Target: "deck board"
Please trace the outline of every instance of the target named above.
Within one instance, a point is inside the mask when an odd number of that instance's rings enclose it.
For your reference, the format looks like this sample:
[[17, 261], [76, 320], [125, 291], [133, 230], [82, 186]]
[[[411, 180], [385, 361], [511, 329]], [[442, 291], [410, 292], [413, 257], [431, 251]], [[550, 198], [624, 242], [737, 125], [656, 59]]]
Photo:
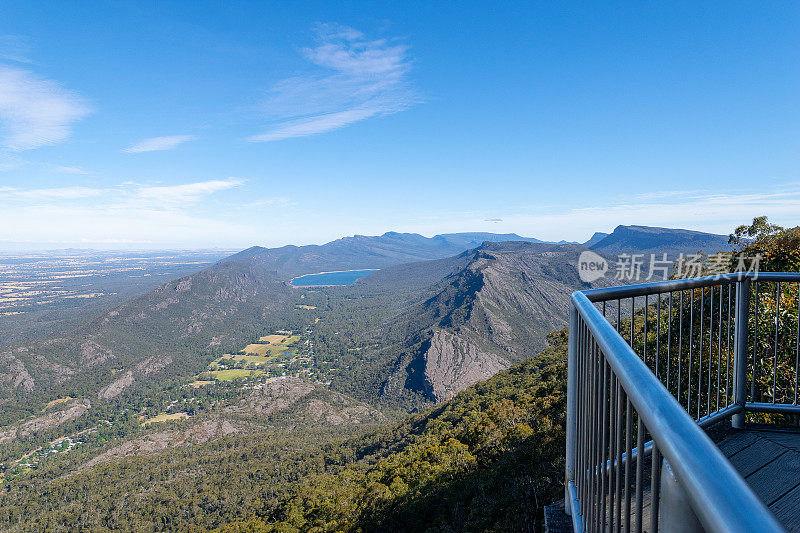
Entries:
[[797, 487], [782, 497], [777, 502], [770, 506], [770, 510], [774, 513], [779, 522], [785, 527], [788, 532], [800, 532], [800, 487]]
[[792, 430], [761, 430], [739, 430], [718, 443], [719, 448], [741, 474], [759, 497], [770, 509], [787, 531], [800, 533], [800, 431]]
[[774, 460], [788, 449], [767, 439], [759, 438], [759, 439], [740, 451], [728, 457], [730, 462], [742, 476], [747, 477], [770, 462]]

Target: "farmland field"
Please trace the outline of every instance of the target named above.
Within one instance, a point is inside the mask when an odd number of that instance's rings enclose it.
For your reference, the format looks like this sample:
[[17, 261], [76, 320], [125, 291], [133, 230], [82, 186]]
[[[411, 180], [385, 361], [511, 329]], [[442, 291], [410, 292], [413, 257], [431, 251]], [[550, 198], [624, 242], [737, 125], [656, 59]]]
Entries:
[[226, 370], [216, 370], [211, 372], [215, 379], [221, 381], [226, 381], [245, 377], [256, 376], [263, 374], [263, 371], [259, 370], [237, 369], [230, 369]]
[[259, 341], [262, 343], [279, 344], [286, 340], [290, 335], [278, 334], [273, 334], [269, 335], [260, 337]]
[[177, 413], [167, 414], [160, 414], [156, 416], [143, 421], [141, 425], [144, 426], [154, 423], [164, 422], [168, 421], [184, 419], [190, 418], [189, 414], [182, 412]]

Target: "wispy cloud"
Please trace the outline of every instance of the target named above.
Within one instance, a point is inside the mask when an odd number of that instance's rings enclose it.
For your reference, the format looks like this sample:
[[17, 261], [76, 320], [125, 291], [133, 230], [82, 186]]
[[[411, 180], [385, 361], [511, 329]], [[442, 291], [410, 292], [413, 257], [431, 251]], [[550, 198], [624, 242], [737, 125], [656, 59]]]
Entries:
[[80, 186], [72, 186], [68, 187], [23, 189], [11, 187], [6, 187], [0, 188], [0, 198], [8, 198], [20, 200], [32, 200], [36, 201], [45, 200], [73, 200], [101, 196], [105, 194], [107, 190]]
[[273, 141], [318, 134], [340, 128], [368, 118], [396, 113], [418, 103], [420, 99], [407, 80], [411, 64], [407, 46], [396, 41], [384, 39], [370, 40], [357, 30], [336, 24], [321, 24], [316, 29], [318, 44], [314, 47], [302, 49], [302, 54], [315, 70], [314, 72], [281, 80], [272, 87], [263, 104], [263, 109], [272, 122], [266, 132], [248, 137], [251, 142]]
[[253, 201], [242, 205], [242, 207], [246, 209], [250, 209], [259, 207], [272, 206], [276, 206], [283, 207], [296, 205], [296, 203], [285, 197], [278, 197], [274, 198], [264, 198]]
[[235, 178], [229, 178], [222, 180], [211, 180], [178, 185], [162, 186], [140, 186], [136, 192], [137, 197], [145, 200], [156, 201], [163, 204], [183, 204], [195, 202], [202, 197], [221, 191], [233, 188], [242, 185], [245, 181]]
[[645, 199], [638, 195], [627, 198], [610, 198], [598, 203], [566, 208], [537, 209], [533, 212], [520, 212], [505, 214], [500, 222], [491, 222], [475, 213], [455, 213], [439, 214], [430, 220], [415, 226], [400, 228], [405, 231], [416, 231], [427, 234], [462, 230], [466, 227], [481, 228], [491, 231], [507, 231], [549, 240], [584, 240], [597, 231], [611, 231], [618, 225], [642, 225], [692, 229], [727, 234], [737, 226], [750, 221], [755, 216], [768, 215], [775, 224], [797, 226], [797, 214], [800, 210], [800, 186], [781, 185], [761, 192], [734, 191], [724, 194], [702, 192], [674, 194], [667, 192], [663, 194], [654, 193]]
[[176, 135], [172, 136], [166, 136], [150, 138], [145, 139], [122, 151], [129, 153], [137, 153], [155, 151], [171, 150], [184, 143], [195, 139], [196, 137], [192, 135]]
[[67, 166], [57, 166], [53, 168], [53, 171], [60, 173], [75, 174], [79, 174], [84, 175], [89, 172], [79, 167]]
[[0, 248], [7, 242], [52, 243], [79, 243], [103, 246], [112, 243], [135, 243], [148, 245], [214, 246], [234, 242], [245, 244], [254, 240], [254, 226], [237, 215], [233, 209], [221, 210], [211, 200], [215, 194], [241, 186], [245, 181], [233, 178], [170, 185], [148, 184], [129, 182], [106, 187], [76, 186], [43, 188], [29, 188], [0, 186]]
[[0, 129], [3, 135], [0, 144], [3, 148], [13, 151], [21, 151], [61, 142], [69, 136], [72, 124], [86, 116], [90, 111], [82, 100], [55, 82], [41, 78], [26, 70], [0, 66]]
[[30, 48], [26, 39], [17, 35], [5, 34], [7, 35], [0, 35], [0, 58], [14, 62], [30, 64], [34, 62], [29, 58]]
[[80, 186], [26, 189], [6, 186], [0, 188], [0, 200], [13, 200], [19, 202], [55, 202], [79, 200], [90, 198], [104, 197], [105, 206], [143, 206], [168, 209], [183, 207], [196, 203], [202, 199], [217, 192], [241, 186], [245, 181], [235, 178], [201, 181], [175, 185], [148, 185], [131, 182], [127, 182], [117, 186], [103, 188]]

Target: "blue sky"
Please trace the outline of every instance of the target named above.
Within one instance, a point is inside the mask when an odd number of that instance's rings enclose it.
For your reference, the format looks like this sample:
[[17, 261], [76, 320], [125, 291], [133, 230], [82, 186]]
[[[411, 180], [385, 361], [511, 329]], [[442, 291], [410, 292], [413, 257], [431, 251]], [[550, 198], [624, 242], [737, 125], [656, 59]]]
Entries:
[[580, 240], [623, 223], [684, 227], [725, 233], [756, 215], [767, 214], [778, 224], [797, 225], [800, 194], [800, 5], [790, 2], [660, 3], [266, 2], [4, 2], [0, 19], [0, 248], [41, 247], [187, 248], [318, 243], [347, 235], [407, 231], [429, 234], [460, 231], [514, 232], [538, 238]]

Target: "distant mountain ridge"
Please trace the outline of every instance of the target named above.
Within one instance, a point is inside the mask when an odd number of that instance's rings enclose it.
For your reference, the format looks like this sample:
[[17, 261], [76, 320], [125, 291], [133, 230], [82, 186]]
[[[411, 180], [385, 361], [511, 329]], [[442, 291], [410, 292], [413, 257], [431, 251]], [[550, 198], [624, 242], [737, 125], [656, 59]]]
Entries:
[[379, 236], [356, 235], [335, 240], [325, 244], [300, 246], [290, 245], [277, 248], [252, 247], [231, 256], [228, 260], [233, 261], [244, 259], [260, 262], [263, 268], [273, 271], [278, 278], [287, 278], [327, 270], [341, 270], [365, 268], [382, 268], [393, 265], [449, 257], [478, 246], [485, 242], [519, 241], [539, 243], [545, 241], [512, 233], [502, 234], [479, 232], [452, 233], [427, 237], [414, 233], [387, 232]]
[[732, 247], [728, 242], [728, 236], [689, 230], [631, 225], [627, 226], [620, 225], [609, 235], [589, 245], [592, 239], [586, 243], [591, 249], [601, 254], [638, 253], [648, 254], [652, 253], [659, 254], [667, 253], [670, 259], [674, 260], [679, 253], [692, 254], [702, 251], [707, 254], [729, 251]]
[[[443, 399], [544, 347], [544, 334], [564, 326], [569, 292], [586, 287], [578, 278], [574, 263], [583, 247], [571, 244], [548, 244], [514, 234], [466, 233], [447, 234], [429, 238], [416, 234], [390, 232], [380, 236], [353, 236], [317, 246], [253, 247], [233, 255], [200, 272], [170, 282], [95, 318], [76, 330], [47, 340], [7, 346], [0, 350], [0, 401], [6, 402], [4, 413], [8, 423], [41, 409], [40, 403], [66, 396], [108, 400], [135, 386], [152, 386], [167, 377], [189, 375], [202, 371], [211, 355], [236, 349], [264, 330], [282, 328], [293, 317], [299, 291], [287, 285], [292, 276], [321, 271], [366, 268], [384, 269], [357, 282], [355, 287], [377, 302], [371, 309], [352, 309], [353, 318], [365, 323], [352, 331], [356, 334], [366, 330], [377, 339], [392, 333], [391, 352], [375, 353], [374, 364], [385, 369], [385, 393], [406, 389], [416, 391], [431, 399]], [[715, 252], [728, 246], [725, 236], [690, 231], [622, 225], [591, 247], [602, 254], [633, 253]], [[342, 292], [332, 292], [337, 313], [347, 310]]]

